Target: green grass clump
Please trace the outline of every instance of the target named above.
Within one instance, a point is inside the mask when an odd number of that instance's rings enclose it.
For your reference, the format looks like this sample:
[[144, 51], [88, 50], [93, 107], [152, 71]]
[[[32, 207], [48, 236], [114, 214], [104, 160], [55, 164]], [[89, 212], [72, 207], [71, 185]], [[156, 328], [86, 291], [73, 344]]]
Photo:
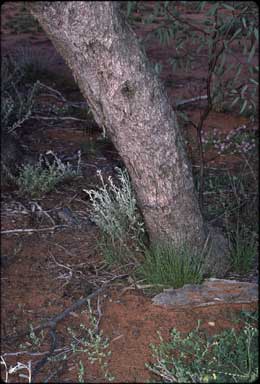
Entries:
[[232, 268], [235, 272], [242, 273], [248, 273], [252, 268], [257, 255], [258, 243], [255, 234], [248, 231], [245, 226], [241, 227], [241, 228], [237, 227], [235, 231], [229, 233], [229, 237], [230, 251], [232, 264]]
[[[45, 161], [41, 155], [39, 161], [39, 162], [34, 165], [27, 164], [22, 166], [19, 176], [17, 179], [17, 183], [19, 187], [20, 193], [24, 193], [32, 197], [38, 197], [44, 194], [53, 190], [57, 184], [63, 181], [67, 181], [81, 174], [80, 167], [80, 152], [78, 158], [78, 164], [76, 169], [73, 169], [71, 163], [64, 164], [51, 150], [47, 153], [54, 155], [54, 160], [52, 164], [45, 157]], [[43, 166], [44, 161], [45, 165]]]
[[200, 284], [203, 279], [202, 269], [203, 263], [203, 256], [196, 253], [197, 252], [192, 251], [185, 246], [181, 246], [177, 247], [169, 243], [164, 244], [158, 244], [145, 251], [144, 261], [138, 271], [138, 275], [149, 284], [168, 287], [179, 288], [186, 284]]
[[200, 329], [200, 320], [196, 329], [184, 337], [175, 328], [171, 332], [171, 340], [165, 343], [159, 332], [160, 345], [151, 345], [153, 353], [154, 363], [146, 364], [147, 368], [161, 378], [163, 382], [216, 383], [233, 383], [240, 382], [244, 383], [257, 381], [258, 375], [258, 342], [257, 313], [250, 314], [244, 312], [245, 318], [245, 322], [243, 328], [238, 332], [233, 329], [228, 329], [219, 334], [208, 336], [205, 332]]

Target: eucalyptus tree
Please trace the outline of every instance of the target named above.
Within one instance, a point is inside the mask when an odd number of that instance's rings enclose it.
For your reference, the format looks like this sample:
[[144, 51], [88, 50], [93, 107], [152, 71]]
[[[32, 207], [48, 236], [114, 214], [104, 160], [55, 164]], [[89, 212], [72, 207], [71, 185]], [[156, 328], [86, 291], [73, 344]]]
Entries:
[[[27, 3], [29, 8], [49, 37], [70, 68], [78, 85], [90, 108], [98, 125], [104, 129], [121, 156], [130, 175], [137, 199], [145, 224], [151, 242], [170, 241], [179, 245], [184, 243], [195, 249], [203, 248], [210, 232], [203, 220], [194, 186], [191, 168], [186, 153], [181, 133], [173, 110], [162, 84], [139, 44], [137, 38], [122, 12], [120, 2], [108, 1], [71, 1], [61, 2], [37, 1]], [[215, 271], [220, 275], [227, 267], [227, 256], [222, 236], [218, 235], [217, 242], [212, 235], [212, 256], [209, 268], [214, 269], [218, 263], [219, 269]], [[222, 261], [217, 263], [217, 258]]]

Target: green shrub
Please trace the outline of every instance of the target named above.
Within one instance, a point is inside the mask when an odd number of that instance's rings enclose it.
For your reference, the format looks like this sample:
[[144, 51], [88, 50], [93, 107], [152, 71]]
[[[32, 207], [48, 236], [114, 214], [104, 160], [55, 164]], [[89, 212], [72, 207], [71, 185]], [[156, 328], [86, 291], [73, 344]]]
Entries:
[[[109, 382], [114, 380], [114, 378], [109, 371], [108, 366], [108, 362], [111, 352], [109, 349], [109, 339], [103, 335], [103, 331], [98, 329], [99, 323], [99, 319], [95, 315], [89, 301], [88, 306], [90, 322], [88, 326], [82, 323], [81, 323], [79, 327], [75, 330], [71, 328], [67, 328], [69, 334], [72, 338], [71, 347], [73, 353], [85, 353], [91, 365], [92, 364], [97, 363], [100, 367], [105, 379]], [[82, 378], [80, 382], [84, 382], [84, 367], [82, 363], [80, 365], [81, 367], [79, 376]]]
[[155, 362], [151, 364], [146, 364], [147, 368], [160, 377], [164, 382], [211, 383], [253, 382], [257, 380], [258, 376], [258, 343], [257, 314], [244, 313], [246, 320], [244, 327], [238, 332], [233, 329], [228, 329], [220, 334], [209, 337], [200, 328], [200, 321], [197, 328], [184, 337], [174, 328], [171, 332], [171, 340], [165, 343], [159, 332], [160, 346], [151, 345]]
[[197, 284], [201, 283], [203, 279], [202, 272], [203, 261], [204, 259], [203, 255], [196, 254], [185, 246], [176, 247], [172, 244], [167, 243], [163, 244], [158, 244], [145, 251], [144, 261], [138, 271], [138, 275], [148, 283], [154, 285], [177, 288], [181, 287], [185, 284]]
[[[51, 154], [54, 156], [54, 160], [52, 164], [45, 158], [41, 155], [38, 163], [34, 165], [24, 165], [21, 169], [20, 174], [17, 180], [18, 185], [21, 193], [25, 193], [33, 197], [38, 197], [43, 194], [52, 191], [58, 183], [62, 181], [66, 181], [77, 176], [81, 175], [80, 167], [80, 163], [81, 159], [80, 154], [80, 150], [78, 156], [78, 164], [76, 169], [73, 169], [71, 163], [64, 164], [52, 151], [48, 151], [47, 154]], [[42, 165], [45, 161], [45, 167]]]

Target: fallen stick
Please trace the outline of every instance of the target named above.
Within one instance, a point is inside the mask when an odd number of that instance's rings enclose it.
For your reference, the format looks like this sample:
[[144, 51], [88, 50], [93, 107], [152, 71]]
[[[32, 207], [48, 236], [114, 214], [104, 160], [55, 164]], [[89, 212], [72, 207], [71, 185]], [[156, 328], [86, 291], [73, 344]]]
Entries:
[[7, 234], [24, 233], [37, 232], [48, 231], [52, 231], [58, 228], [67, 227], [67, 225], [56, 225], [52, 227], [51, 227], [36, 229], [32, 228], [18, 229], [8, 230], [4, 230], [0, 232], [2, 234]]

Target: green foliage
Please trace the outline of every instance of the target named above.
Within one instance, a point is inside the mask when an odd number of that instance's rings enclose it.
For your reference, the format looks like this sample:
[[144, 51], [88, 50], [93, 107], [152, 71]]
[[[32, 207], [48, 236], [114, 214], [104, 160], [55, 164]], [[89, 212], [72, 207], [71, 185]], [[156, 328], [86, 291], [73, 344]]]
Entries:
[[15, 131], [19, 127], [27, 120], [31, 117], [35, 96], [38, 89], [38, 84], [37, 82], [29, 86], [21, 86], [21, 81], [23, 78], [23, 73], [12, 56], [7, 55], [2, 58], [1, 73], [2, 84], [1, 89], [1, 127], [11, 132]]
[[[87, 325], [81, 323], [80, 327], [77, 331], [70, 328], [68, 328], [68, 333], [71, 335], [72, 339], [71, 345], [73, 353], [86, 353], [91, 364], [97, 362], [100, 366], [105, 378], [109, 381], [113, 381], [114, 377], [109, 373], [108, 369], [108, 365], [107, 361], [111, 354], [111, 351], [109, 351], [109, 339], [103, 335], [103, 332], [98, 330], [99, 322], [94, 314], [92, 309], [89, 302], [88, 304], [88, 308], [90, 319], [90, 326], [85, 326]], [[84, 366], [80, 360], [80, 365], [79, 374], [80, 382], [84, 382]]]
[[257, 318], [258, 314], [252, 316], [248, 313], [244, 327], [238, 332], [233, 329], [226, 330], [220, 334], [208, 336], [200, 328], [200, 321], [197, 328], [184, 337], [175, 328], [171, 332], [171, 340], [165, 343], [159, 332], [158, 333], [161, 344], [159, 346], [151, 345], [155, 362], [151, 364], [146, 364], [148, 368], [165, 382], [190, 382], [211, 383], [254, 382], [258, 377], [258, 339]]
[[51, 164], [46, 157], [45, 160], [41, 154], [38, 164], [32, 165], [24, 165], [21, 169], [19, 176], [17, 179], [17, 183], [19, 187], [20, 193], [24, 193], [29, 195], [32, 197], [38, 197], [44, 194], [53, 190], [57, 184], [63, 181], [67, 181], [77, 176], [81, 176], [80, 164], [81, 160], [80, 153], [78, 155], [78, 161], [77, 168], [73, 169], [72, 165], [70, 163], [64, 164], [51, 150], [47, 153], [54, 155], [54, 160], [52, 164]]
[[205, 202], [203, 212], [205, 218], [209, 221], [222, 226], [227, 236], [229, 243], [232, 265], [232, 271], [239, 273], [247, 273], [253, 268], [257, 253], [258, 241], [258, 218], [257, 214], [258, 194], [256, 190], [257, 176], [251, 163], [254, 159], [249, 159], [245, 157], [244, 167], [240, 169], [238, 173], [231, 175], [228, 170], [210, 168], [205, 170], [205, 187], [204, 196]]
[[[240, 224], [245, 223], [247, 227], [249, 227], [251, 231], [255, 231], [256, 217], [258, 194], [256, 190], [257, 177], [256, 170], [254, 170], [256, 164], [251, 164], [254, 159], [253, 157], [252, 159], [245, 157], [244, 165], [238, 171], [231, 175], [228, 169], [223, 169], [209, 168], [205, 169], [205, 186], [204, 197], [205, 201], [204, 208], [204, 214], [207, 220], [212, 221], [222, 218], [236, 224], [239, 219]], [[198, 176], [196, 172], [194, 176], [196, 188], [198, 181]]]
[[106, 184], [100, 171], [97, 172], [101, 182], [101, 187], [97, 190], [83, 190], [89, 195], [92, 206], [91, 218], [101, 230], [104, 236], [106, 247], [109, 253], [119, 247], [118, 251], [129, 249], [129, 242], [132, 242], [137, 249], [142, 243], [142, 236], [144, 232], [143, 223], [140, 216], [129, 176], [126, 169], [124, 170], [116, 167], [117, 175], [117, 186], [110, 175], [108, 179], [108, 184]]
[[[143, 23], [154, 25], [150, 32], [146, 34], [142, 41], [144, 45], [152, 38], [156, 38], [163, 45], [169, 45], [174, 41], [174, 53], [167, 59], [175, 74], [179, 69], [189, 72], [201, 67], [201, 58], [205, 57], [207, 61], [205, 65], [207, 87], [210, 92], [210, 107], [217, 110], [238, 107], [238, 112], [243, 115], [256, 117], [257, 111], [258, 79], [259, 66], [254, 61], [259, 40], [258, 25], [259, 10], [255, 2], [227, 2], [223, 1], [213, 2], [206, 1], [198, 2], [191, 2], [183, 1], [175, 2], [163, 1], [155, 2], [154, 6], [145, 10], [143, 2], [136, 2], [128, 1], [126, 8], [126, 14], [130, 22], [135, 22], [133, 15], [139, 14]], [[199, 23], [187, 17], [187, 9], [190, 13], [191, 8], [193, 13], [203, 12], [203, 16]], [[160, 73], [159, 62], [155, 66], [156, 73]]]
[[201, 283], [203, 279], [202, 270], [204, 258], [205, 255], [196, 253], [185, 246], [185, 245], [177, 247], [170, 243], [166, 244], [158, 244], [145, 251], [144, 261], [138, 270], [137, 274], [149, 284], [167, 287], [179, 288], [186, 284], [197, 284]]
[[45, 331], [41, 330], [40, 335], [40, 337], [37, 336], [35, 332], [32, 324], [29, 325], [30, 331], [28, 338], [28, 340], [25, 344], [21, 344], [18, 346], [22, 349], [28, 349], [28, 345], [31, 345], [34, 351], [35, 350], [37, 349], [43, 344], [44, 340], [44, 332]]
[[242, 273], [246, 273], [250, 271], [257, 256], [257, 252], [258, 244], [257, 239], [255, 234], [250, 232], [245, 226], [241, 226], [237, 225], [237, 227], [235, 231], [230, 230], [228, 233], [229, 237], [230, 251], [231, 254], [232, 268], [235, 272]]

